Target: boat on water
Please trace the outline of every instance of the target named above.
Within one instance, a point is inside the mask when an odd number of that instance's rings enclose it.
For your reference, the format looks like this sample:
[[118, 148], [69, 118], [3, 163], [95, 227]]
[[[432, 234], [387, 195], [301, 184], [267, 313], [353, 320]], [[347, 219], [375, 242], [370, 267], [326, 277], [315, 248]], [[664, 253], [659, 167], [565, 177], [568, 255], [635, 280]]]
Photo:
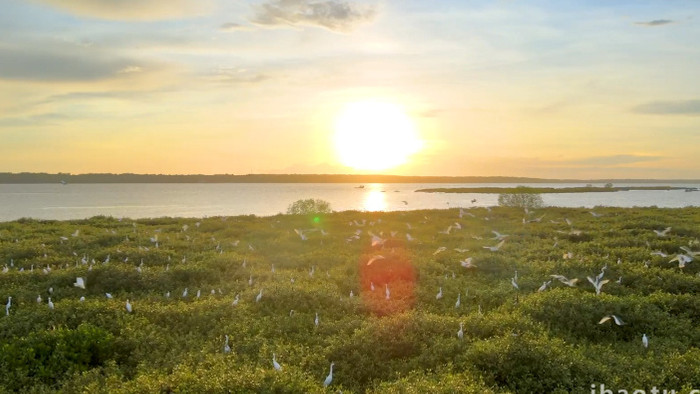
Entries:
[[357, 186], [354, 188], [363, 189], [366, 187], [363, 185], [358, 185], [360, 186]]

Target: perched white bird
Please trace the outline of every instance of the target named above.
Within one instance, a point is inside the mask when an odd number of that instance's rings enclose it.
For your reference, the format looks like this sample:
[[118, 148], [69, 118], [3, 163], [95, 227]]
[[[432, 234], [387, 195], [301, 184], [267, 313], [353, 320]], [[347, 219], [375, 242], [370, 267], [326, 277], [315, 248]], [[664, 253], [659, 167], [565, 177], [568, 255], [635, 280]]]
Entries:
[[435, 300], [440, 300], [443, 296], [443, 294], [442, 287], [439, 287], [439, 289], [438, 293], [437, 293], [435, 298], [437, 299]]
[[349, 297], [352, 298], [354, 297], [354, 294], [352, 290], [350, 290]]
[[371, 291], [375, 291], [375, 286], [373, 282], [370, 282], [370, 287]]
[[550, 286], [552, 281], [551, 280], [543, 282], [542, 287], [541, 285], [538, 289], [538, 292], [540, 292], [544, 291]]
[[252, 274], [249, 278], [248, 282], [249, 286], [252, 286], [253, 284], [253, 279]]
[[84, 278], [80, 277], [78, 277], [77, 276], [76, 281], [74, 284], [75, 287], [78, 287], [82, 289], [85, 289], [85, 282]]
[[669, 227], [667, 227], [663, 230], [653, 230], [655, 234], [659, 237], [666, 237], [671, 230], [673, 228]]
[[314, 322], [315, 326], [318, 326], [319, 324], [319, 320], [318, 311], [317, 313], [316, 311], [315, 316]]
[[459, 308], [461, 304], [461, 293], [458, 293], [458, 297], [456, 302], [455, 304], [455, 308]]
[[499, 251], [502, 246], [504, 245], [505, 241], [506, 240], [501, 240], [497, 245], [493, 246], [484, 246], [481, 248], [487, 249], [493, 252], [495, 252]]
[[368, 266], [372, 264], [374, 262], [380, 260], [385, 259], [385, 257], [381, 255], [375, 255], [368, 261], [366, 265]]
[[12, 297], [10, 295], [8, 298], [8, 301], [5, 307], [6, 311], [6, 315], [10, 316], [9, 315], [9, 310], [11, 306]]
[[133, 310], [132, 306], [128, 298], [126, 301], [125, 307], [128, 313], [131, 313]]
[[464, 323], [460, 322], [460, 328], [457, 333], [458, 338], [461, 339], [463, 338], [464, 331], [463, 330], [463, 324]]
[[80, 302], [84, 302], [85, 301], [85, 297], [83, 296], [81, 296], [79, 300]]
[[643, 333], [642, 339], [642, 343], [644, 347], [644, 348], [648, 348], [648, 338], [645, 333], [644, 335]]
[[201, 294], [201, 290], [199, 289], [198, 289], [196, 294], [196, 298], [200, 298]]
[[334, 364], [335, 363], [331, 362], [330, 367], [330, 372], [324, 381], [323, 385], [326, 387], [330, 385], [332, 381], [333, 377], [333, 368]]
[[171, 291], [167, 291], [165, 295], [166, 298], [170, 298], [171, 293], [169, 292]]
[[53, 310], [54, 308], [54, 304], [51, 300], [51, 297], [48, 297], [48, 305], [49, 309]]
[[602, 324], [612, 319], [613, 319], [616, 325], [620, 326], [625, 324], [618, 316], [614, 315], [606, 315], [600, 320], [598, 324]]
[[229, 345], [229, 336], [227, 335], [225, 335], [225, 343], [223, 349], [224, 353], [227, 354], [231, 352], [231, 349]]
[[182, 294], [183, 299], [184, 298], [187, 297], [188, 293], [188, 288], [185, 288]]
[[589, 211], [590, 214], [594, 217], [599, 218], [597, 217], [601, 217], [604, 215], [593, 211]]
[[109, 293], [105, 293], [106, 298], [108, 299], [112, 299], [114, 297]]
[[256, 297], [256, 303], [260, 301], [262, 297], [263, 291], [262, 287]]
[[276, 360], [276, 355], [277, 354], [273, 353], [272, 363], [275, 370], [280, 371], [282, 370], [281, 366]]
[[388, 301], [390, 298], [390, 291], [388, 287], [388, 284], [385, 284], [385, 297]]
[[42, 301], [42, 297], [39, 295], [38, 294], [36, 301], [38, 302], [36, 303], [41, 303]]
[[465, 268], [473, 268], [477, 267], [476, 265], [472, 263], [473, 258], [472, 257], [468, 257], [467, 259], [460, 261], [460, 265]]
[[514, 277], [512, 278], [511, 279], [511, 285], [517, 290], [519, 290], [519, 287], [516, 281], [516, 278]]

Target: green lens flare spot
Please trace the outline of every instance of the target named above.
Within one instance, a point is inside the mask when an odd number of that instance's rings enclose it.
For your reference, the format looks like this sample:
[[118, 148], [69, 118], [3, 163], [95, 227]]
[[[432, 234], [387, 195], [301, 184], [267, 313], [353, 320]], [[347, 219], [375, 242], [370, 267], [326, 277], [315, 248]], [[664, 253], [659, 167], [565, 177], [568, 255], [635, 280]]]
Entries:
[[317, 216], [313, 218], [314, 223], [319, 223], [320, 221], [320, 217]]

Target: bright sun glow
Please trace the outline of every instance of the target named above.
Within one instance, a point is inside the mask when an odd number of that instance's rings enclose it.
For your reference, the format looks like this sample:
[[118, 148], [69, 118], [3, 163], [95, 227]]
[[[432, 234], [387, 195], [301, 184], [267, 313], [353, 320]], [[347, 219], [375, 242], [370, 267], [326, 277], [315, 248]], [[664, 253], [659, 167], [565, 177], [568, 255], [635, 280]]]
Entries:
[[375, 101], [364, 101], [347, 105], [336, 121], [335, 130], [335, 144], [341, 164], [360, 170], [385, 170], [404, 164], [410, 156], [421, 149], [422, 143], [412, 121], [402, 108], [391, 103]]

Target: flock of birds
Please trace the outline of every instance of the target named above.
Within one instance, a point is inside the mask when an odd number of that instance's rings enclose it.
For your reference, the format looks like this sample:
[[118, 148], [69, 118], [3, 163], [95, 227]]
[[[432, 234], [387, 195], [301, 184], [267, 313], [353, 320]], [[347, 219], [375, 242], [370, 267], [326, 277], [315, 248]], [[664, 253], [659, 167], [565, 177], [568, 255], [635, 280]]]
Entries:
[[[362, 227], [371, 227], [382, 222], [380, 218], [374, 222], [363, 219], [356, 219], [349, 222], [349, 226], [358, 228], [345, 240], [349, 243], [362, 239], [365, 232], [369, 237], [370, 247], [374, 254], [367, 259], [365, 266], [381, 264], [386, 260], [385, 252], [393, 253], [393, 246], [388, 246], [388, 240], [399, 236], [397, 231], [376, 234], [369, 230], [363, 231]], [[500, 253], [511, 236], [492, 229], [493, 236], [486, 240], [496, 243], [480, 247], [492, 253]], [[549, 279], [544, 281], [536, 292], [547, 291], [552, 285], [553, 279], [568, 287], [577, 287], [579, 278], [571, 278], [558, 274], [551, 274]], [[694, 260], [700, 253], [686, 246], [681, 246], [680, 251], [669, 262], [677, 262], [681, 269]], [[610, 280], [604, 279], [607, 263], [596, 276], [587, 276], [588, 282], [592, 285], [597, 296], [602, 293], [604, 287]], [[294, 229], [294, 232], [302, 242], [309, 241], [311, 232], [319, 232], [323, 238], [329, 236], [328, 232], [322, 229], [312, 229], [308, 230]], [[611, 321], [618, 326], [626, 325], [620, 316], [610, 314], [603, 316], [597, 324], [604, 324]], [[479, 269], [474, 257], [459, 258], [459, 265], [468, 270]], [[454, 222], [444, 230], [440, 230], [437, 234], [450, 235], [464, 228], [459, 222]], [[563, 222], [570, 228], [557, 232], [570, 235], [580, 235], [583, 231], [574, 229], [571, 220], [564, 218]], [[544, 216], [530, 218], [531, 212], [526, 210], [526, 215], [523, 219], [523, 224], [542, 222]], [[78, 276], [72, 286], [85, 290], [87, 286], [86, 279]], [[516, 270], [509, 282], [515, 291], [521, 291], [518, 281], [518, 274]], [[653, 230], [657, 237], [664, 238], [671, 234], [672, 228], [668, 227], [661, 230]], [[88, 256], [84, 255], [76, 265], [89, 265], [89, 271], [96, 263], [94, 259], [89, 262]], [[159, 248], [162, 242], [156, 234], [149, 238], [152, 248]], [[331, 361], [329, 374], [323, 382], [324, 386], [330, 385], [333, 379], [333, 363]], [[229, 341], [229, 335], [225, 335], [223, 353], [227, 354], [232, 351]], [[272, 365], [275, 370], [281, 371], [282, 367], [277, 360], [277, 355], [272, 353]], [[388, 283], [384, 283], [384, 299], [391, 300], [391, 290]], [[124, 307], [127, 313], [133, 313], [134, 309], [130, 299], [126, 299]], [[12, 306], [12, 299], [10, 295], [5, 306], [6, 316], [9, 316]], [[432, 253], [434, 257], [449, 250], [444, 246], [440, 246]], [[464, 336], [464, 327], [461, 321], [456, 335], [461, 340]], [[262, 286], [255, 298], [256, 304], [262, 301], [264, 292]], [[444, 297], [443, 289], [440, 285], [435, 296], [436, 301]], [[476, 217], [473, 213], [460, 209], [459, 218], [466, 216]], [[650, 252], [652, 256], [670, 257], [665, 252], [657, 251]], [[642, 336], [642, 343], [645, 348], [649, 346], [649, 340], [645, 332]], [[408, 242], [420, 242], [406, 231], [405, 237]], [[5, 265], [1, 272], [7, 273], [15, 266], [12, 260], [9, 266]], [[461, 308], [461, 293], [457, 293], [455, 308]], [[55, 305], [50, 295], [47, 301], [48, 309], [54, 309]], [[232, 302], [233, 307], [241, 301], [240, 294], [236, 294]], [[453, 248], [457, 253], [464, 254], [470, 250], [465, 248]], [[573, 258], [573, 252], [567, 252], [562, 255], [564, 260]], [[48, 275], [54, 268], [47, 265], [42, 271]], [[80, 229], [69, 235], [75, 239], [80, 236]], [[140, 274], [144, 266], [143, 259], [136, 269]], [[314, 319], [315, 327], [320, 324], [318, 311]], [[63, 236], [59, 238], [61, 245], [71, 238]], [[224, 252], [219, 241], [215, 248], [220, 253]], [[592, 217], [598, 218], [604, 216], [591, 210]], [[112, 255], [108, 255], [101, 264], [108, 264]], [[188, 296], [188, 287], [181, 293], [184, 299]], [[254, 284], [252, 274], [247, 282], [250, 287]], [[182, 228], [182, 233], [187, 233], [189, 226], [185, 224]], [[309, 271], [309, 276], [313, 277], [315, 270], [313, 265]], [[375, 292], [375, 282], [370, 282], [370, 290]], [[105, 298], [113, 299], [110, 293], [105, 293]], [[36, 301], [42, 303], [42, 296], [38, 295]], [[411, 230], [413, 225], [406, 223], [407, 229]], [[551, 220], [551, 223], [563, 223], [559, 220]], [[247, 249], [254, 251], [254, 247], [249, 244]], [[471, 236], [478, 241], [484, 237]], [[480, 315], [482, 312], [481, 305], [477, 306]], [[238, 246], [238, 241], [233, 241], [232, 246]], [[80, 302], [85, 301], [85, 296], [80, 296]], [[198, 290], [196, 296], [201, 297], [201, 290]], [[182, 264], [188, 260], [183, 255]], [[53, 288], [49, 288], [49, 294], [53, 294]], [[351, 289], [349, 297], [355, 296]], [[270, 271], [276, 272], [273, 264]], [[212, 289], [210, 294], [215, 295], [216, 291]], [[139, 247], [147, 251], [149, 247]], [[165, 296], [170, 298], [170, 290]], [[293, 316], [294, 309], [288, 313]], [[126, 264], [128, 256], [123, 259]], [[241, 266], [245, 267], [246, 259]], [[32, 264], [30, 271], [35, 270]], [[617, 282], [621, 283], [621, 276]], [[24, 268], [17, 270], [23, 272]], [[199, 227], [199, 221], [195, 225]]]

